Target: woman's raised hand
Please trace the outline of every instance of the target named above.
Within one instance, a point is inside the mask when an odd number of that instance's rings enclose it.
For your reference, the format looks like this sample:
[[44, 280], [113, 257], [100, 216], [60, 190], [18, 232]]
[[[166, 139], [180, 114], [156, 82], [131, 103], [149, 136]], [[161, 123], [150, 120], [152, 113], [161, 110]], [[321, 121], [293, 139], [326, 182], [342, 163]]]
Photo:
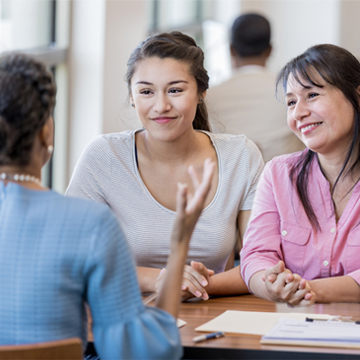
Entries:
[[211, 186], [211, 182], [214, 171], [215, 164], [209, 159], [205, 159], [204, 164], [202, 180], [200, 181], [193, 167], [189, 167], [188, 172], [191, 178], [195, 190], [193, 195], [190, 193], [186, 184], [178, 183], [176, 211], [176, 216], [171, 239], [171, 246], [176, 246], [184, 241], [188, 244], [197, 221], [202, 211]]

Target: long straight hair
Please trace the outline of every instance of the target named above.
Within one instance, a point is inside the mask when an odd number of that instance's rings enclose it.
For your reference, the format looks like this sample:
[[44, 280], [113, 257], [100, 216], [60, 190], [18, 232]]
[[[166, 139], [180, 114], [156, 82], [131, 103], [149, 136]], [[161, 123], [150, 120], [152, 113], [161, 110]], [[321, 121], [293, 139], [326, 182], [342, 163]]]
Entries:
[[[149, 37], [137, 46], [130, 56], [127, 65], [127, 70], [125, 78], [128, 86], [129, 93], [131, 93], [131, 80], [137, 65], [140, 61], [152, 57], [157, 57], [161, 59], [170, 58], [183, 62], [189, 65], [190, 72], [196, 81], [199, 95], [200, 95], [209, 88], [209, 77], [204, 67], [204, 54], [200, 47], [197, 46], [195, 41], [189, 36], [177, 31], [169, 33], [164, 33], [153, 35]], [[201, 100], [197, 107], [195, 117], [193, 123], [193, 128], [199, 130], [212, 131], [208, 119], [208, 112], [205, 102]]]
[[[282, 70], [278, 74], [276, 82], [276, 91], [278, 97], [278, 89], [281, 85], [286, 94], [287, 84], [290, 74], [304, 89], [310, 86], [323, 87], [314, 80], [317, 73], [324, 81], [340, 90], [349, 101], [353, 107], [355, 115], [355, 121], [353, 137], [340, 172], [335, 181], [332, 191], [332, 195], [341, 177], [345, 177], [353, 172], [360, 162], [360, 115], [359, 94], [358, 89], [360, 85], [360, 63], [350, 52], [338, 46], [327, 44], [312, 46], [301, 55], [288, 62]], [[312, 206], [309, 197], [307, 187], [311, 164], [317, 157], [316, 153], [307, 148], [302, 154], [298, 162], [292, 166], [290, 173], [290, 178], [296, 189], [309, 221], [316, 230], [321, 230], [320, 225]], [[348, 190], [350, 193], [353, 187]], [[360, 179], [358, 177], [356, 184]]]

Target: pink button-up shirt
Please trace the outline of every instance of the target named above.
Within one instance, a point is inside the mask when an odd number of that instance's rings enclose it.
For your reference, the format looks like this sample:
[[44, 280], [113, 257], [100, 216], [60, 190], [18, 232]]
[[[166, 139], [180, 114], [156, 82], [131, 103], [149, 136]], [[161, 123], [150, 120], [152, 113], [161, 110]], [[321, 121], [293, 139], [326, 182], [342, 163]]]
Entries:
[[350, 200], [337, 223], [330, 191], [330, 185], [322, 173], [316, 156], [314, 157], [311, 167], [307, 186], [309, 198], [320, 225], [322, 231], [315, 231], [312, 227], [298, 196], [296, 189], [291, 183], [289, 175], [292, 164], [298, 160], [301, 153], [296, 153], [275, 158], [267, 164], [258, 185], [250, 222], [244, 238], [244, 247], [241, 253], [241, 270], [243, 278], [248, 286], [251, 276], [256, 272], [264, 270], [277, 264], [279, 260], [284, 260], [286, 268], [308, 280], [327, 277], [349, 275], [360, 285], [360, 182], [355, 185]]

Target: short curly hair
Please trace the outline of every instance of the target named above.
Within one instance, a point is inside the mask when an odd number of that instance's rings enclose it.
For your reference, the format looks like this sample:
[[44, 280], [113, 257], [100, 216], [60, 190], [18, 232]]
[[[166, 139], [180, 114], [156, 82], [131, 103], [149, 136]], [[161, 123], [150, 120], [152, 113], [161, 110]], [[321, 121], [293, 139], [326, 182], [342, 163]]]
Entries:
[[14, 165], [25, 166], [29, 164], [31, 152], [35, 137], [43, 126], [51, 114], [55, 105], [56, 86], [52, 75], [41, 62], [37, 61], [29, 56], [22, 54], [11, 54], [0, 59], [0, 165]]

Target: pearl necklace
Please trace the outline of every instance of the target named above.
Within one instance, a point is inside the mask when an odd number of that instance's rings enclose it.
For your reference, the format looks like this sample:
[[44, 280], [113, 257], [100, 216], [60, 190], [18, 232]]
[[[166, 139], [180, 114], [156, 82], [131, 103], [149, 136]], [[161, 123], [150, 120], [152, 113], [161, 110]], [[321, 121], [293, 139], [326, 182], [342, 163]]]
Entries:
[[15, 174], [1, 173], [0, 175], [0, 179], [3, 180], [8, 180], [24, 182], [33, 182], [39, 185], [41, 185], [41, 180], [38, 178], [37, 177], [25, 174]]

